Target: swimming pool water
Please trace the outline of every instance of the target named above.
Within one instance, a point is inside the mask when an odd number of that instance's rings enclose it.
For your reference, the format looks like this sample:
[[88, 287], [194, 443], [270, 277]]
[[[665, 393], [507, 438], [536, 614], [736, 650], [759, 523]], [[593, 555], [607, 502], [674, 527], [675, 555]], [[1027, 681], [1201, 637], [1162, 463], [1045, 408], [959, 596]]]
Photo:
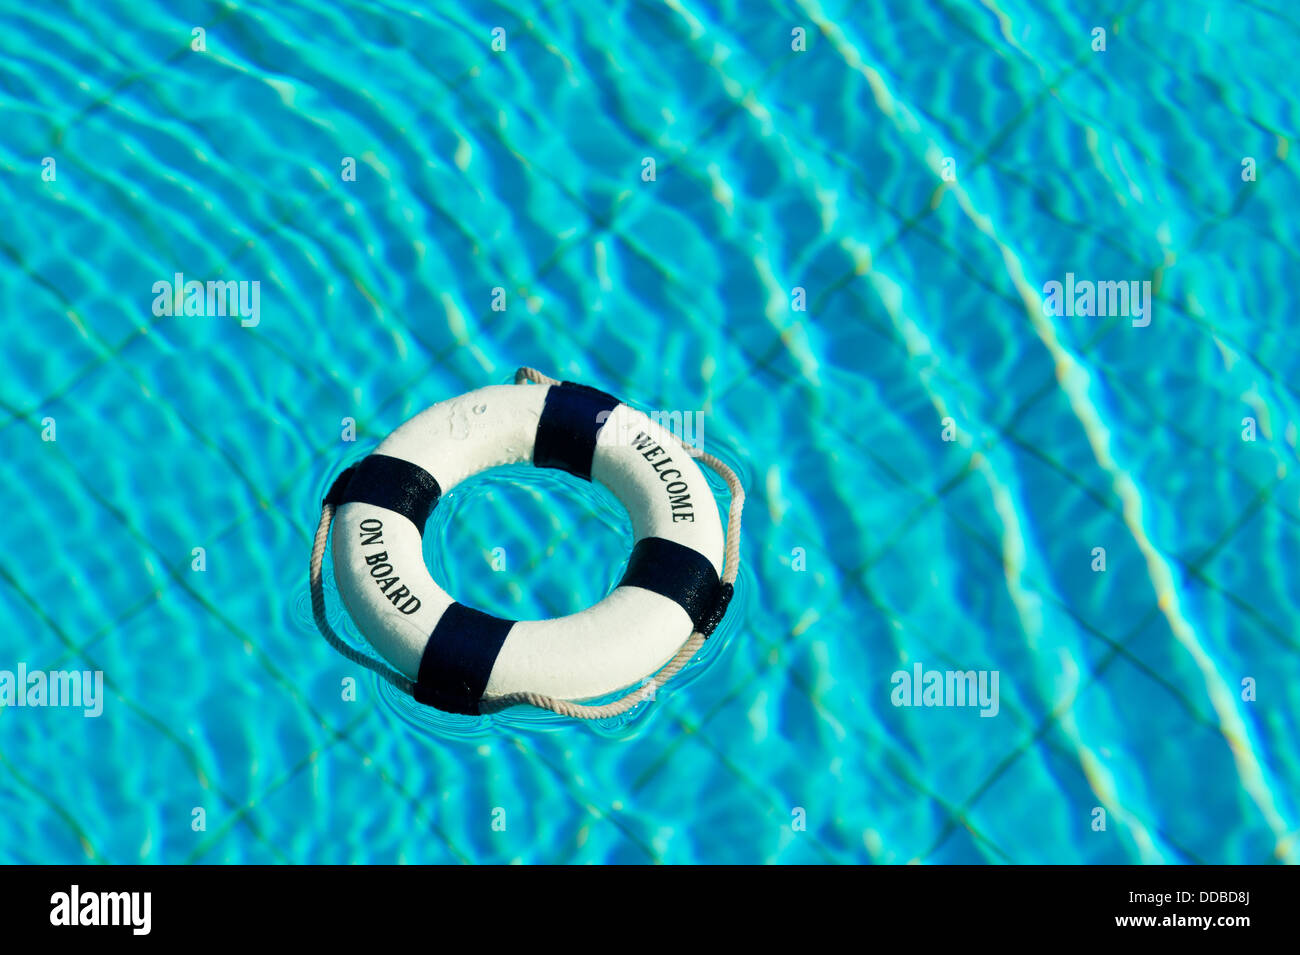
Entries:
[[[0, 293], [4, 316], [0, 424], [8, 517], [0, 525], [0, 669], [103, 671], [104, 709], [0, 708], [0, 860], [7, 862], [1293, 862], [1300, 859], [1300, 665], [1297, 270], [1294, 55], [1300, 18], [1288, 4], [1140, 0], [1114, 5], [942, 2], [404, 4], [377, 2], [24, 4], [0, 0]], [[628, 718], [589, 726], [524, 709], [477, 720], [416, 708], [328, 649], [312, 625], [305, 570], [321, 496], [334, 474], [427, 404], [510, 377], [523, 364], [661, 409], [703, 414], [705, 446], [739, 469], [747, 489], [742, 574], [729, 620], [684, 677]], [[619, 576], [632, 536], [614, 499], [567, 476], [510, 470], [468, 482], [441, 501], [425, 539], [430, 568], [454, 596], [483, 610], [523, 618], [570, 613], [601, 597]], [[998, 710], [894, 706], [892, 675], [914, 667], [998, 672]], [[1121, 315], [1043, 315], [1044, 285], [1077, 280], [1151, 282], [1150, 324]], [[185, 279], [259, 283], [257, 316], [155, 315], [155, 283]], [[331, 618], [347, 626], [330, 580]]]

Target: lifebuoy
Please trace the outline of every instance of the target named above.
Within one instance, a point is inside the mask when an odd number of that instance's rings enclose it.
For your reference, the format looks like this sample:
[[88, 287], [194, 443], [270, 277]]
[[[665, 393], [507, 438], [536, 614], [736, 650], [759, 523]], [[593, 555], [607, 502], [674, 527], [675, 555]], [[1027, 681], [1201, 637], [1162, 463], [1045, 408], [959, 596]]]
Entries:
[[[723, 617], [733, 588], [723, 577], [724, 536], [714, 495], [692, 454], [664, 427], [610, 395], [584, 385], [556, 381], [539, 387], [491, 386], [431, 406], [396, 429], [371, 454], [339, 476], [327, 496], [312, 568], [315, 601], [319, 559], [332, 515], [334, 576], [345, 607], [366, 641], [406, 680], [416, 700], [450, 712], [476, 714], [497, 702], [584, 701], [639, 684], [682, 652], [689, 639], [707, 637]], [[496, 466], [523, 463], [564, 470], [607, 487], [629, 511], [635, 540], [626, 573], [608, 596], [580, 613], [545, 620], [517, 621], [498, 618], [458, 603], [434, 582], [422, 558], [422, 530], [439, 497], [466, 478]], [[739, 485], [729, 471], [735, 524], [738, 529]], [[580, 716], [582, 707], [553, 707]], [[325, 631], [322, 599], [317, 619]]]

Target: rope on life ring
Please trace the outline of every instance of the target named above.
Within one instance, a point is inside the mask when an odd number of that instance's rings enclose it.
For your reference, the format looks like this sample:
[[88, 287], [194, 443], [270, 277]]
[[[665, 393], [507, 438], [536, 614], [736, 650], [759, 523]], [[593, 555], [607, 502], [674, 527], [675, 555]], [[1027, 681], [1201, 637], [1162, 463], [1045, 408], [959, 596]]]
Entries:
[[[618, 716], [649, 699], [684, 667], [700, 648], [723, 615], [732, 596], [740, 562], [739, 550], [741, 521], [745, 492], [735, 472], [719, 459], [703, 451], [687, 448], [692, 457], [713, 469], [727, 484], [730, 494], [724, 558], [721, 576], [722, 592], [712, 619], [694, 631], [674, 656], [651, 677], [619, 698], [601, 705], [582, 704], [534, 692], [518, 692], [484, 701], [483, 713], [497, 712], [514, 705], [527, 704], [572, 718], [595, 720]], [[324, 554], [330, 535], [335, 509], [331, 494], [324, 500], [311, 555], [309, 577], [313, 615], [318, 629], [329, 644], [345, 658], [376, 673], [406, 695], [415, 696], [415, 682], [386, 663], [348, 644], [333, 630], [326, 616], [322, 570]], [[515, 384], [560, 385], [560, 381], [529, 367], [521, 367], [515, 374]]]

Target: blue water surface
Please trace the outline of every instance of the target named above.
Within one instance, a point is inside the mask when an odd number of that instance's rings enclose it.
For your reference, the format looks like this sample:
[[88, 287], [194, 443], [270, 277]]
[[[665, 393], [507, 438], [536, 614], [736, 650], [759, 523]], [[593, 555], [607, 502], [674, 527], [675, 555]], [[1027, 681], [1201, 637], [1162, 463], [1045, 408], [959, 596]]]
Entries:
[[[0, 708], [0, 860], [7, 862], [1247, 863], [1300, 861], [1299, 337], [1296, 328], [1300, 12], [1282, 0], [735, 2], [398, 4], [391, 1], [0, 3], [0, 314], [0, 435], [7, 515], [0, 523], [0, 669], [103, 671], [103, 715], [52, 707]], [[306, 568], [321, 497], [332, 476], [429, 403], [511, 378], [520, 364], [611, 391], [648, 408], [703, 414], [705, 446], [738, 469], [748, 491], [738, 596], [726, 623], [682, 679], [625, 718], [589, 725], [524, 709], [478, 720], [421, 709], [327, 647], [311, 621]], [[481, 475], [443, 499], [425, 537], [430, 568], [457, 599], [505, 617], [571, 613], [602, 597], [622, 573], [632, 530], [612, 497], [569, 477], [519, 470]], [[893, 674], [914, 668], [998, 672], [998, 709], [895, 706]], [[1151, 282], [1149, 325], [1122, 315], [1043, 314], [1044, 284], [1076, 280]], [[155, 315], [155, 284], [184, 279], [261, 283], [257, 323], [234, 316]], [[330, 616], [355, 640], [330, 580]]]

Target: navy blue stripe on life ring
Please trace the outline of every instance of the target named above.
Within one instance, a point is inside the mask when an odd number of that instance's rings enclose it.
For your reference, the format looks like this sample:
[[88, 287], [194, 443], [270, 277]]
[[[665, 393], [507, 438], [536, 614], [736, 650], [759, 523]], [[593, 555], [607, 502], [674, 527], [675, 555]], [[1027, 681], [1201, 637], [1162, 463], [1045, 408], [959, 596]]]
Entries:
[[609, 415], [620, 402], [617, 398], [589, 386], [563, 381], [548, 390], [536, 433], [533, 460], [534, 466], [558, 468], [590, 481], [593, 457], [598, 435]]
[[715, 612], [723, 595], [719, 577], [711, 562], [702, 554], [680, 543], [656, 537], [647, 537], [635, 543], [627, 569], [617, 586], [635, 586], [657, 593], [674, 601], [686, 611], [696, 629], [707, 637], [720, 618]]
[[357, 502], [370, 504], [398, 513], [410, 520], [421, 533], [430, 514], [441, 494], [440, 486], [434, 477], [419, 466], [405, 460], [380, 454], [371, 454], [357, 464], [346, 487], [338, 496], [338, 504]]
[[443, 614], [435, 626], [423, 652], [412, 696], [419, 702], [448, 712], [479, 715], [479, 704], [498, 655], [515, 621], [498, 618], [454, 602]]

